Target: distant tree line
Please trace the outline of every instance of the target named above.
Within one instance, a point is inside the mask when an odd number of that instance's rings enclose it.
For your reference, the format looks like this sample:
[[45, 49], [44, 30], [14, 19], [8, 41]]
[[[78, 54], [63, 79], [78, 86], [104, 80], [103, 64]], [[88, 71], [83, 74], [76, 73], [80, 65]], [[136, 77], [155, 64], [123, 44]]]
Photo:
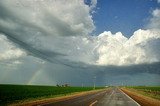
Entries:
[[55, 86], [60, 87], [69, 87], [71, 85], [67, 84], [58, 85], [60, 84], [58, 84]]

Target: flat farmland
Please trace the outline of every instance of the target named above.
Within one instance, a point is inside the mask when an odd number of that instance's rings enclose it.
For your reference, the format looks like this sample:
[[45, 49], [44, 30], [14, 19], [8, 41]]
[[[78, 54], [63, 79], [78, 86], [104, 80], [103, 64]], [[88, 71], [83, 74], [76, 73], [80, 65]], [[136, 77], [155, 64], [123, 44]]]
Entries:
[[153, 91], [160, 91], [160, 86], [131, 86], [126, 88], [133, 88], [139, 90], [145, 90], [148, 91], [146, 90]]
[[[23, 100], [33, 100], [39, 98], [48, 98], [52, 97], [61, 96], [67, 95], [75, 92], [80, 92], [93, 90], [93, 87], [64, 87], [48, 86], [42, 86], [26, 85], [0, 85], [0, 104], [6, 104], [15, 102], [19, 102]], [[104, 87], [97, 87], [94, 89], [101, 89]]]

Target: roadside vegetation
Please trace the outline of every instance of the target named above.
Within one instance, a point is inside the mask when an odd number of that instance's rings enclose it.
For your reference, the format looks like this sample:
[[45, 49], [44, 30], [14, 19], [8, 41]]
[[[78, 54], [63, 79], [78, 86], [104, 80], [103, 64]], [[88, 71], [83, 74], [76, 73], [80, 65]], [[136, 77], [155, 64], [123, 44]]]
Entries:
[[[14, 102], [18, 102], [26, 100], [32, 100], [40, 98], [47, 98], [59, 96], [62, 96], [70, 94], [76, 92], [88, 91], [93, 90], [93, 87], [77, 87], [61, 86], [42, 86], [26, 85], [0, 85], [0, 105], [4, 105], [9, 103], [9, 104]], [[101, 89], [105, 87], [103, 87], [97, 87], [94, 89]]]
[[128, 86], [124, 88], [127, 88], [133, 91], [133, 90], [138, 93], [143, 94], [141, 95], [152, 97], [152, 98], [160, 100], [160, 86]]

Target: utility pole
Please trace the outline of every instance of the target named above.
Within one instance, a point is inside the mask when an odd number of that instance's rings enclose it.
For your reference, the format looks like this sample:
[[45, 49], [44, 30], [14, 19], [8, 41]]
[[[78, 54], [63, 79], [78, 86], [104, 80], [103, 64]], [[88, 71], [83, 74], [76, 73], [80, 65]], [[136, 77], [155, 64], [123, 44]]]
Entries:
[[94, 82], [93, 89], [95, 89], [96, 85], [95, 84], [96, 80], [96, 76], [94, 76], [93, 81]]
[[82, 87], [84, 87], [84, 84], [82, 82]]

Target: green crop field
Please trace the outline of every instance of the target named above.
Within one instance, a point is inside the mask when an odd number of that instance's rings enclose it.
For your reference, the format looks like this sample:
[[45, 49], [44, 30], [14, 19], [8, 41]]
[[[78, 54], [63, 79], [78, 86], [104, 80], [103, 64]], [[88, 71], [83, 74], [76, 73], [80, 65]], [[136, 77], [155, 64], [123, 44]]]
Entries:
[[160, 91], [160, 86], [131, 86], [127, 88], [131, 88], [139, 90], [152, 91]]
[[[4, 104], [8, 103], [17, 102], [21, 100], [23, 100], [39, 98], [44, 97], [42, 98], [53, 97], [59, 95], [65, 95], [70, 93], [77, 92], [93, 90], [93, 87], [64, 87], [48, 86], [40, 86], [24, 85], [0, 85], [0, 104]], [[104, 87], [96, 87], [96, 89], [101, 89]]]

